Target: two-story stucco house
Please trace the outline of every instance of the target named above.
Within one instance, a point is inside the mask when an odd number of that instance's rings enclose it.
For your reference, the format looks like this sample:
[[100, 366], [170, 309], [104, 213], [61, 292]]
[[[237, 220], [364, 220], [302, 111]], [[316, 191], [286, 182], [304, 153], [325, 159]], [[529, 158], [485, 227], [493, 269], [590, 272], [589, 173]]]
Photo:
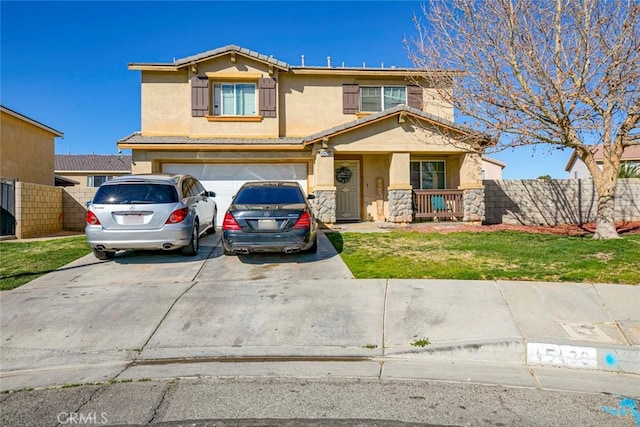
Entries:
[[[132, 149], [132, 173], [174, 172], [194, 174], [207, 188], [216, 192], [220, 216], [224, 213], [233, 195], [242, 183], [253, 180], [297, 180], [307, 192], [316, 196], [314, 202], [319, 219], [326, 223], [373, 220], [406, 223], [417, 217], [458, 216], [468, 221], [480, 221], [483, 215], [482, 166], [482, 148], [473, 149], [465, 140], [483, 140], [477, 147], [490, 143], [488, 139], [454, 123], [453, 106], [445, 104], [431, 83], [434, 75], [445, 75], [446, 71], [422, 72], [414, 69], [295, 66], [240, 47], [231, 45], [167, 63], [129, 63], [129, 70], [141, 71], [141, 130], [118, 141], [118, 149]], [[419, 85], [412, 83], [420, 76]]]
[[54, 162], [55, 138], [63, 137], [63, 133], [31, 118], [23, 115], [4, 106], [0, 106], [0, 126], [2, 130], [0, 136], [0, 177], [9, 180], [19, 180], [25, 182], [44, 185], [54, 185]]

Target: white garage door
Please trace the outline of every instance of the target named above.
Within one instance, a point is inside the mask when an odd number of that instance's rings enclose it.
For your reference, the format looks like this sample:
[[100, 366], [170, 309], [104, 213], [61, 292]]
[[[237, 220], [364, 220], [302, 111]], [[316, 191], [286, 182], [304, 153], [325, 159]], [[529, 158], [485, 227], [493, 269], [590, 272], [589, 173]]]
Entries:
[[249, 181], [278, 180], [295, 181], [299, 183], [304, 191], [307, 192], [307, 165], [298, 163], [291, 164], [194, 164], [168, 163], [163, 165], [163, 173], [182, 173], [189, 174], [199, 179], [206, 189], [216, 193], [216, 201], [218, 209], [217, 225], [221, 226], [224, 214], [231, 202], [231, 198], [244, 183]]

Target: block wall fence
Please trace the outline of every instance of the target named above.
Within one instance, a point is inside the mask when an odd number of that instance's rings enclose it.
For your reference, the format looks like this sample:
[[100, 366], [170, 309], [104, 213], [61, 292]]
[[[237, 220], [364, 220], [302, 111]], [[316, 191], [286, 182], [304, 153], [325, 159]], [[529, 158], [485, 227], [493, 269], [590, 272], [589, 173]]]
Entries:
[[16, 226], [15, 230], [16, 238], [20, 239], [36, 237], [44, 235], [57, 233], [63, 230], [63, 221], [62, 188], [51, 186], [18, 181], [17, 180], [15, 190], [15, 215]]
[[[565, 224], [582, 224], [596, 221], [597, 199], [594, 183], [589, 179], [572, 180], [484, 180], [485, 223], [490, 224], [554, 225]], [[616, 221], [640, 221], [640, 179], [619, 179], [616, 187], [615, 214]]]

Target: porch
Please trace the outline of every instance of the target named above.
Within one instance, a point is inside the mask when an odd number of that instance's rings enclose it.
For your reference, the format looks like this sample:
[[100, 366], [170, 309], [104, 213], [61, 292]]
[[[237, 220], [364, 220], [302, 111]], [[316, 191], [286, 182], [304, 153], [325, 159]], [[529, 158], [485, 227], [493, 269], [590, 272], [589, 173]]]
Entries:
[[429, 218], [434, 219], [462, 220], [464, 216], [463, 194], [463, 190], [412, 190], [413, 219]]

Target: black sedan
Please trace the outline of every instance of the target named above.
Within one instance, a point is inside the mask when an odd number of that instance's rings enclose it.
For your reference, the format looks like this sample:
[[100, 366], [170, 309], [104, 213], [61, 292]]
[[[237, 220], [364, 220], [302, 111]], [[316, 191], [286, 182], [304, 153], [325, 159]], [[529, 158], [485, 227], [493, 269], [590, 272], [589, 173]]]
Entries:
[[297, 182], [277, 181], [246, 182], [238, 191], [225, 215], [222, 227], [222, 242], [225, 255], [244, 254], [255, 252], [276, 252], [293, 253], [298, 252], [313, 253], [317, 252], [317, 221], [307, 200], [314, 199], [313, 195], [306, 196]]

